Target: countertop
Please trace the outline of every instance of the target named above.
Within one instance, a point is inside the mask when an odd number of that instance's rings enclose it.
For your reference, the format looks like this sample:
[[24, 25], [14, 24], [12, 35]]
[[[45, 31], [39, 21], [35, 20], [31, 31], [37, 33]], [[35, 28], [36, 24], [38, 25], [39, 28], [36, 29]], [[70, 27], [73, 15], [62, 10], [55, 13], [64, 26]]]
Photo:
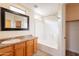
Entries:
[[[31, 36], [33, 37], [28, 37], [22, 36], [20, 37], [16, 37], [16, 39], [20, 39], [21, 41], [16, 43], [10, 44], [1, 44], [0, 42], [0, 48], [3, 48], [9, 46], [16, 44], [18, 44], [24, 42], [28, 40], [37, 39], [37, 37]], [[9, 39], [5, 38], [8, 40], [11, 40]], [[5, 40], [4, 39], [4, 41], [5, 41]]]

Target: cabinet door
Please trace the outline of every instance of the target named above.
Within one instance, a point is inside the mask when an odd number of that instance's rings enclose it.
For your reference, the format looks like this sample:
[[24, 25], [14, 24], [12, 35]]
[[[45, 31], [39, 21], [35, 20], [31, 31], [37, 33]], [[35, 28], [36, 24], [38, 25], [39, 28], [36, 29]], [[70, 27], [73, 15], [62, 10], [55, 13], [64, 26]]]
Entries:
[[28, 56], [32, 56], [33, 54], [33, 40], [30, 40], [26, 42], [26, 55]]
[[24, 49], [22, 48], [18, 49], [16, 49], [15, 52], [15, 56], [24, 56]]
[[34, 53], [38, 52], [37, 51], [37, 39], [34, 39]]
[[15, 47], [15, 56], [24, 56], [25, 54], [25, 43], [23, 42], [24, 43], [16, 44]]

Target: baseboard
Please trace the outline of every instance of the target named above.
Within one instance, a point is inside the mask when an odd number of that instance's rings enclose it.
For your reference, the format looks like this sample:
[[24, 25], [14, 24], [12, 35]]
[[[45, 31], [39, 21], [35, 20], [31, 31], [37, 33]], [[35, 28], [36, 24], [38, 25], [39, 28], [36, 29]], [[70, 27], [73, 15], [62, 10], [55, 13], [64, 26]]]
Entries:
[[49, 56], [54, 56], [40, 49], [37, 49], [42, 52], [43, 52]]
[[38, 44], [39, 48], [39, 50], [44, 51], [46, 53], [47, 53], [52, 56], [57, 56], [57, 50], [55, 49], [42, 44]]

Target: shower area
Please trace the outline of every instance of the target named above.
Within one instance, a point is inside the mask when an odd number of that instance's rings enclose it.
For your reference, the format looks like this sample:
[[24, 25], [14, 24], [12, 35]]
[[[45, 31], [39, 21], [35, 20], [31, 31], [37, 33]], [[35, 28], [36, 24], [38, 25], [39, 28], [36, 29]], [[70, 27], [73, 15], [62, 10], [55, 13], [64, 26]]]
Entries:
[[58, 47], [59, 31], [59, 22], [57, 18], [53, 17], [50, 19], [51, 18], [46, 19], [48, 18], [45, 18], [41, 19], [43, 18], [39, 19], [41, 18], [35, 20], [35, 34], [38, 38], [39, 45], [40, 49], [44, 51], [45, 52], [46, 52], [51, 55], [55, 55], [53, 54], [57, 55]]

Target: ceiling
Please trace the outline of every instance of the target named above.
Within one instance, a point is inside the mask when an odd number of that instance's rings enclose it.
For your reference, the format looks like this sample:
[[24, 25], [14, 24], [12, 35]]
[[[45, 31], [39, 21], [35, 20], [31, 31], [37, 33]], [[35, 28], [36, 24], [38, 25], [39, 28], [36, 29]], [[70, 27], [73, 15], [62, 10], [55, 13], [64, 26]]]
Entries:
[[[53, 15], [53, 14], [56, 14], [58, 12], [59, 4], [58, 3], [25, 3], [21, 5], [24, 5], [26, 7], [28, 6], [37, 13], [43, 16]], [[36, 9], [35, 7], [37, 7]], [[35, 6], [36, 5], [36, 6]], [[34, 6], [35, 6], [35, 7]]]

